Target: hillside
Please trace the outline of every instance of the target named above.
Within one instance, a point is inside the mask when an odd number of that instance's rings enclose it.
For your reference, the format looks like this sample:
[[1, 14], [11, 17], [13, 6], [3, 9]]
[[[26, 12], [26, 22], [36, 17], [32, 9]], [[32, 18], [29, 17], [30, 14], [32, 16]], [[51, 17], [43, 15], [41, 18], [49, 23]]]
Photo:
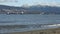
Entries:
[[34, 13], [38, 13], [36, 14], [43, 12], [49, 14], [47, 13], [51, 13], [60, 14], [60, 7], [54, 6], [46, 6], [38, 5], [26, 7], [16, 7], [12, 6], [0, 5], [0, 13], [5, 13], [9, 12], [13, 13], [14, 11], [14, 13], [19, 12], [17, 13], [21, 12], [20, 13], [23, 11], [25, 13], [31, 14]]

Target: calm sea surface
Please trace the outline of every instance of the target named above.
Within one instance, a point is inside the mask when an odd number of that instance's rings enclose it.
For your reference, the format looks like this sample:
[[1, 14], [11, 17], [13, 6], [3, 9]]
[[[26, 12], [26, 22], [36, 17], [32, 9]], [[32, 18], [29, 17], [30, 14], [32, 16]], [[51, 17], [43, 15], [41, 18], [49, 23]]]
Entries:
[[[10, 31], [14, 32], [14, 31], [18, 32], [19, 30], [19, 32], [25, 30], [23, 31], [27, 30], [27, 29], [28, 28], [29, 30], [30, 27], [30, 30], [35, 28], [31, 28], [31, 27], [33, 25], [30, 24], [56, 24], [60, 24], [60, 15], [46, 15], [34, 14], [24, 14], [26, 15], [22, 14], [24, 15], [17, 14], [19, 15], [14, 15], [10, 14], [12, 15], [1, 14], [0, 17], [0, 33], [8, 32], [12, 32]], [[12, 28], [10, 30], [9, 27], [5, 25], [9, 25], [10, 26], [11, 25], [15, 25], [15, 26], [19, 25], [18, 27], [14, 29], [15, 28], [10, 27]], [[23, 26], [19, 27], [21, 25], [26, 25], [28, 26], [27, 27], [27, 28], [25, 28], [23, 27], [24, 28], [20, 28]], [[30, 26], [27, 25], [30, 25], [31, 25], [31, 26]], [[37, 28], [37, 25], [36, 26]], [[40, 26], [41, 25], [39, 25], [39, 26]], [[5, 29], [4, 27], [5, 26]]]
[[5, 24], [9, 25], [20, 24], [18, 25], [23, 24], [49, 24], [60, 23], [60, 15], [45, 15], [35, 14], [31, 14], [19, 15], [7, 15], [1, 14], [0, 17], [0, 25], [7, 25]]

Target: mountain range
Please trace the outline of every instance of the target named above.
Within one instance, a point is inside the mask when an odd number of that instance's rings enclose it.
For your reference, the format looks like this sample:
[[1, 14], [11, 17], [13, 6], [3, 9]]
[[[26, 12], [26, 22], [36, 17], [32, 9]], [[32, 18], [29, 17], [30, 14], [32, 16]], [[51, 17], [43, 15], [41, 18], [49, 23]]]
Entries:
[[23, 7], [17, 7], [4, 5], [0, 5], [0, 10], [4, 10], [2, 9], [9, 10], [17, 10], [18, 11], [19, 10], [29, 12], [33, 13], [33, 12], [37, 13], [35, 12], [42, 12], [49, 13], [53, 13], [60, 14], [60, 7], [54, 6], [49, 6], [45, 5], [47, 6], [38, 5], [26, 7], [21, 6]]

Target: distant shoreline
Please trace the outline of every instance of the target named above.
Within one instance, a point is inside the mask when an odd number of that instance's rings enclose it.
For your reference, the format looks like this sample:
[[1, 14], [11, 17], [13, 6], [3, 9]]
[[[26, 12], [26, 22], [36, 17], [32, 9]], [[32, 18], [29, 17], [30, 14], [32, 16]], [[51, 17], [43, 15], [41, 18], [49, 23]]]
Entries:
[[[10, 14], [4, 13], [0, 13], [0, 14], [4, 14], [8, 15], [12, 14], [19, 15], [16, 13], [8, 13]], [[40, 13], [25, 13], [23, 14], [19, 13], [20, 15], [29, 14], [38, 14]], [[60, 14], [40, 14], [41, 15], [60, 15]]]

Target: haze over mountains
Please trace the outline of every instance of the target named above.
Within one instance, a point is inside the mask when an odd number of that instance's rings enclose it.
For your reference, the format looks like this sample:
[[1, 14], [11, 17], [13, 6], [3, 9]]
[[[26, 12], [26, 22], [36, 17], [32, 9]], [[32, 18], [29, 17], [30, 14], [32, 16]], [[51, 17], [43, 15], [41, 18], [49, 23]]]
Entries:
[[40, 5], [28, 6], [17, 7], [4, 5], [0, 5], [0, 13], [8, 13], [6, 12], [14, 13], [18, 12], [18, 13], [23, 11], [25, 13], [31, 14], [32, 13], [36, 13], [37, 14], [43, 12], [48, 14], [49, 13], [60, 14], [60, 7], [55, 6], [51, 6], [45, 5], [44, 6]]

